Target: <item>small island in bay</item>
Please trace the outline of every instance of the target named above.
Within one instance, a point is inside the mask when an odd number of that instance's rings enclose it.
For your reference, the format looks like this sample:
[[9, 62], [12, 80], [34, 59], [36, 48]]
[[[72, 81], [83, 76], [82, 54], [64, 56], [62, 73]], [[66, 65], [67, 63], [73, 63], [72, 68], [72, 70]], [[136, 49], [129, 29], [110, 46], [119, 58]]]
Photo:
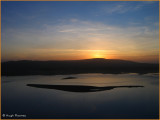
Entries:
[[76, 77], [68, 76], [70, 77], [61, 78], [64, 79], [77, 79], [77, 77]]

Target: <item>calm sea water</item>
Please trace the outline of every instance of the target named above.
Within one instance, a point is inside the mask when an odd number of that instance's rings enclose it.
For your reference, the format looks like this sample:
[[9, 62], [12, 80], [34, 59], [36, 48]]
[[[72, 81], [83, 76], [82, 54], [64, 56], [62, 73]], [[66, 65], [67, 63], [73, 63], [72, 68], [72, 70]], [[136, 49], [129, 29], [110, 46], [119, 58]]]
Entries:
[[[6, 77], [2, 77], [2, 118], [10, 119], [13, 118], [32, 118], [43, 119], [47, 118], [54, 119], [59, 118], [63, 119], [76, 118], [88, 118], [86, 119], [102, 118], [107, 119], [112, 118], [116, 119], [121, 118], [121, 119], [126, 118], [139, 118], [143, 119], [150, 118], [158, 118], [159, 108], [159, 74], [147, 74], [143, 75], [133, 74], [79, 74], [77, 75], [68, 75], [46, 76], [22, 76]], [[142, 87], [116, 87], [112, 89], [106, 89], [101, 91], [89, 92], [77, 92], [73, 90], [72, 92], [67, 90], [68, 88], [64, 90], [51, 89], [43, 88], [39, 88], [26, 85], [28, 84], [56, 85], [69, 85], [92, 86], [99, 87], [99, 88], [112, 86], [144, 86]], [[69, 76], [76, 77], [76, 79], [62, 79]]]

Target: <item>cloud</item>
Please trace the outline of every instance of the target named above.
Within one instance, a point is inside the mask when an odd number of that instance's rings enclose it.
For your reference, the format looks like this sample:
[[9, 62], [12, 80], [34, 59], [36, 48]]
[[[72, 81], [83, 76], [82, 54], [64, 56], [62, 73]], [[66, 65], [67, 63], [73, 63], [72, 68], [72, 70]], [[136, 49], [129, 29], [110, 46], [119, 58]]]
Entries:
[[[72, 47], [68, 44], [78, 43], [82, 43], [81, 44], [77, 45], [74, 45], [77, 47], [81, 45], [85, 47], [85, 41], [88, 45], [88, 42], [93, 42], [89, 44], [92, 44], [97, 41], [98, 42], [100, 41], [104, 43], [107, 42], [111, 44], [113, 42], [117, 42], [117, 44], [124, 43], [127, 41], [131, 43], [132, 42], [138, 42], [139, 44], [143, 44], [143, 42], [148, 41], [156, 42], [158, 38], [158, 30], [154, 30], [151, 28], [147, 26], [143, 26], [137, 25], [139, 26], [118, 27], [100, 23], [96, 22], [86, 21], [76, 20], [76, 22], [72, 23], [73, 22], [69, 22], [65, 24], [51, 25], [45, 25], [43, 29], [42, 30], [24, 29], [13, 29], [8, 29], [7, 31], [3, 31], [2, 36], [2, 43], [5, 43], [5, 41], [9, 41], [12, 43], [13, 41], [23, 45], [24, 43], [28, 46], [32, 42], [31, 46], [35, 45], [36, 46], [37, 46], [43, 43], [44, 47], [46, 43], [46, 45], [56, 47], [58, 44], [58, 47], [64, 46], [61, 48], [69, 46]], [[156, 40], [152, 40], [154, 35], [156, 38]], [[64, 43], [62, 42], [67, 42], [63, 46]]]
[[110, 5], [106, 5], [105, 7], [105, 5], [101, 7], [101, 12], [103, 12], [109, 14], [117, 13], [118, 14], [122, 14], [128, 12], [136, 11], [142, 8], [146, 5], [148, 4], [152, 4], [156, 2], [148, 1], [142, 1], [144, 2], [140, 1], [142, 2], [138, 2], [138, 4], [133, 4], [132, 2], [128, 3], [130, 2], [121, 2], [117, 4], [113, 4], [109, 6]]
[[111, 8], [105, 8], [106, 13], [111, 13], [109, 14], [114, 13], [124, 13], [128, 11], [129, 9], [130, 11], [130, 7], [128, 7], [124, 4], [119, 4], [117, 5], [116, 5]]
[[109, 51], [110, 54], [132, 54], [136, 54], [140, 53], [147, 54], [152, 54], [156, 53], [159, 49], [159, 44], [158, 29], [155, 30], [148, 26], [139, 26], [141, 25], [136, 26], [120, 27], [110, 25], [96, 22], [77, 20], [70, 20], [62, 24], [52, 25], [44, 25], [42, 29], [29, 29], [25, 28], [21, 29], [10, 29], [2, 30], [2, 55], [3, 59], [7, 54], [13, 54], [21, 52], [27, 54], [33, 54], [36, 50], [35, 54], [40, 53], [48, 55], [48, 53], [57, 55], [59, 54], [66, 53], [68, 56], [68, 53], [73, 54], [83, 52], [89, 52], [94, 50]]

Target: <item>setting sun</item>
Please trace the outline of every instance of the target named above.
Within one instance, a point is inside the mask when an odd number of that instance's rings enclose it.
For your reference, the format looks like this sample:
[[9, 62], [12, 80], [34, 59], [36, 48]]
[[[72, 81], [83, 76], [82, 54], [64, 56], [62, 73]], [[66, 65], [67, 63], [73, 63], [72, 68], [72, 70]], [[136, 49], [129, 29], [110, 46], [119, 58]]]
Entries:
[[93, 50], [92, 57], [93, 58], [106, 58], [106, 51], [102, 50]]
[[104, 56], [100, 54], [95, 54], [94, 53], [93, 58], [104, 58]]

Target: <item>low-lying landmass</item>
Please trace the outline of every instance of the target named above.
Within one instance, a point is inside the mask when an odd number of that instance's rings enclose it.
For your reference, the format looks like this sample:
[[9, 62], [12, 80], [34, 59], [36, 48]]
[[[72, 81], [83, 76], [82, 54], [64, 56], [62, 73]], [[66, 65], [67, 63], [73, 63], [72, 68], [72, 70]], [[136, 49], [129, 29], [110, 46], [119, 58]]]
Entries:
[[78, 77], [73, 77], [72, 76], [63, 78], [64, 79], [76, 79]]
[[96, 59], [74, 60], [56, 61], [36, 61], [28, 60], [14, 61], [2, 62], [1, 65], [1, 71], [2, 69], [1, 75], [4, 76], [11, 76], [30, 75], [58, 75], [73, 74], [96, 73], [100, 73], [107, 74], [107, 73], [111, 74], [130, 73], [137, 73], [141, 74], [150, 73], [158, 73], [159, 71], [159, 64], [143, 63], [134, 62], [130, 61], [113, 59], [104, 59], [98, 58]]
[[141, 87], [145, 87], [143, 86], [138, 85], [122, 86], [108, 86], [102, 87], [92, 86], [76, 85], [54, 85], [38, 84], [27, 84], [27, 86], [39, 88], [50, 89], [54, 89], [63, 91], [74, 92], [93, 92], [102, 91], [111, 90], [115, 88], [128, 88]]

